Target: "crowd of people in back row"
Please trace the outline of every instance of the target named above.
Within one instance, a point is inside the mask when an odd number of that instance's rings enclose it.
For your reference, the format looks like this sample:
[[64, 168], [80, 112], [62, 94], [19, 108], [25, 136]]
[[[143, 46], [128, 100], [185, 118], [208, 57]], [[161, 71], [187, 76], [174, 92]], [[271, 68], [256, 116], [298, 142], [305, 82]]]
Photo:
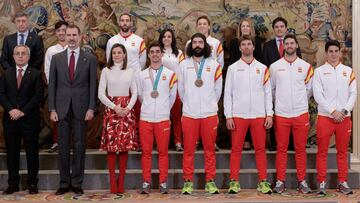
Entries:
[[[197, 31], [187, 43], [184, 52], [177, 48], [174, 30], [166, 29], [161, 32], [158, 41], [147, 45], [142, 38], [131, 32], [132, 18], [130, 14], [124, 13], [119, 16], [119, 33], [107, 42], [106, 50], [107, 64], [102, 70], [100, 80], [97, 86], [97, 61], [95, 56], [80, 49], [81, 31], [77, 26], [61, 21], [55, 24], [55, 33], [59, 42], [46, 50], [43, 73], [43, 45], [41, 40], [34, 32], [29, 32], [27, 14], [20, 12], [14, 17], [18, 31], [4, 38], [1, 59], [1, 65], [5, 71], [0, 80], [0, 103], [4, 109], [3, 125], [7, 156], [8, 176], [8, 187], [2, 194], [10, 194], [19, 191], [19, 156], [21, 139], [24, 140], [27, 162], [27, 187], [30, 194], [38, 194], [37, 177], [39, 169], [38, 144], [40, 109], [44, 93], [44, 82], [48, 87], [48, 109], [58, 135], [55, 141], [58, 145], [60, 181], [56, 196], [72, 191], [76, 194], [83, 194], [82, 184], [84, 177], [85, 147], [87, 121], [92, 119], [96, 110], [96, 95], [105, 106], [100, 149], [107, 152], [107, 159], [111, 193], [124, 193], [124, 181], [129, 151], [141, 149], [141, 160], [143, 180], [140, 193], [149, 194], [152, 180], [151, 170], [153, 143], [155, 138], [158, 154], [160, 193], [168, 194], [168, 148], [171, 128], [173, 128], [177, 151], [183, 151], [183, 194], [193, 194], [194, 154], [200, 137], [204, 148], [206, 192], [213, 194], [220, 193], [215, 183], [216, 169], [215, 151], [218, 122], [218, 103], [223, 92], [224, 113], [227, 127], [231, 132], [231, 141], [229, 194], [240, 192], [239, 174], [242, 151], [246, 134], [249, 128], [253, 140], [259, 181], [256, 189], [265, 194], [285, 192], [286, 188], [287, 151], [291, 131], [294, 139], [298, 186], [298, 192], [305, 193], [312, 192], [306, 181], [306, 143], [309, 126], [308, 100], [313, 95], [318, 105], [317, 138], [317, 177], [319, 194], [326, 194], [327, 166], [327, 156], [330, 137], [335, 133], [338, 170], [338, 191], [350, 195], [352, 191], [347, 183], [348, 169], [348, 146], [351, 134], [351, 112], [356, 100], [356, 83], [354, 71], [341, 63], [340, 42], [332, 40], [328, 41], [325, 47], [327, 62], [314, 70], [312, 66], [301, 58], [299, 45], [295, 35], [287, 33], [287, 21], [280, 17], [274, 19], [272, 26], [276, 36], [261, 47], [257, 41], [251, 19], [240, 21], [238, 38], [232, 42], [233, 63], [229, 66], [223, 83], [224, 52], [220, 41], [210, 36], [210, 19], [206, 16], [201, 16], [196, 20]], [[276, 181], [273, 187], [267, 180], [266, 131], [274, 126], [277, 147], [276, 158]], [[115, 173], [117, 158], [119, 162], [119, 175]], [[74, 152], [71, 162], [70, 151]], [[44, 71], [46, 82], [42, 77]]]

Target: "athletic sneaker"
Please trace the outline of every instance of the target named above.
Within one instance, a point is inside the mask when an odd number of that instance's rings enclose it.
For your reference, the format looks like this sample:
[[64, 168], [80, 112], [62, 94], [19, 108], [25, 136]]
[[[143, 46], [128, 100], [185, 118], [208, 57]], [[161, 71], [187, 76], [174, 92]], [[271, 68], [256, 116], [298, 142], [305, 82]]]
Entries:
[[238, 193], [241, 189], [240, 186], [239, 181], [233, 180], [231, 180], [229, 184], [229, 186], [228, 193], [230, 194], [234, 194]]
[[258, 191], [263, 193], [264, 194], [272, 194], [272, 190], [270, 186], [270, 183], [265, 180], [261, 181], [260, 181], [257, 186], [257, 189]]
[[211, 180], [207, 182], [205, 186], [205, 191], [211, 194], [219, 194], [219, 189], [217, 188], [215, 183], [214, 180]]
[[193, 190], [193, 182], [189, 180], [186, 180], [184, 183], [184, 185], [182, 189], [182, 194], [188, 194], [188, 195], [192, 194]]
[[273, 190], [275, 192], [273, 193], [277, 193], [280, 194], [286, 190], [285, 183], [283, 181], [277, 180], [276, 184]]
[[319, 185], [317, 194], [322, 195], [326, 195], [326, 182], [324, 181], [322, 181]]
[[162, 183], [159, 185], [160, 193], [164, 194], [168, 194], [168, 190], [167, 183], [165, 182], [163, 183]]
[[175, 143], [175, 149], [178, 153], [179, 152], [185, 151], [184, 150], [181, 143], [177, 143], [176, 145]]
[[310, 188], [305, 180], [298, 182], [298, 186], [297, 190], [302, 193], [304, 194], [308, 194], [312, 193], [312, 192]]
[[346, 182], [342, 182], [338, 184], [338, 186], [337, 190], [342, 193], [347, 195], [352, 194], [353, 194], [353, 193], [350, 187], [349, 187], [347, 182], [345, 181]]
[[149, 194], [150, 192], [150, 183], [146, 182], [143, 182], [141, 192], [141, 194]]

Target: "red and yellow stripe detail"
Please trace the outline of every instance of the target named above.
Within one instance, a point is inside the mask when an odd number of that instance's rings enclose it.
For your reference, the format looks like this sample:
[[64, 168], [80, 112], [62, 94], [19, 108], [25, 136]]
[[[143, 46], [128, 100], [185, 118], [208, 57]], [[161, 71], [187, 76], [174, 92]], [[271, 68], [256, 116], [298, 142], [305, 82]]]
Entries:
[[222, 51], [223, 53], [223, 48], [221, 42], [218, 47], [216, 52], [217, 54], [218, 57], [221, 53]]
[[355, 74], [353, 70], [350, 76], [350, 78], [349, 87], [351, 84], [355, 79]]
[[219, 65], [216, 70], [215, 75], [215, 81], [217, 81], [222, 75], [222, 69], [220, 65]]
[[177, 81], [177, 77], [175, 73], [173, 73], [173, 74], [170, 81], [169, 85], [170, 89], [172, 89], [174, 85]]
[[264, 86], [269, 80], [270, 78], [270, 73], [267, 67], [265, 70], [264, 78], [263, 83]]
[[312, 67], [313, 66], [310, 66], [306, 77], [305, 80], [305, 84], [307, 84], [313, 76], [314, 75], [314, 71]]
[[143, 53], [143, 52], [146, 48], [146, 46], [144, 40], [143, 40], [140, 45], [140, 47], [139, 54]]
[[185, 61], [185, 55], [182, 53], [178, 58], [179, 63], [181, 63], [184, 59]]

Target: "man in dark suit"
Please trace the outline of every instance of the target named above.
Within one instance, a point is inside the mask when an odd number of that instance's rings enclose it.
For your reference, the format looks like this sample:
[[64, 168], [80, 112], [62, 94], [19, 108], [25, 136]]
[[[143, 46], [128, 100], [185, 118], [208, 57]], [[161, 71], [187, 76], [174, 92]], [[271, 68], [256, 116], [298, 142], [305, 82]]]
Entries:
[[[85, 150], [85, 139], [87, 122], [93, 118], [96, 105], [95, 99], [96, 95], [97, 62], [95, 57], [88, 53], [83, 52], [80, 48], [81, 34], [80, 29], [74, 25], [69, 25], [66, 30], [66, 40], [68, 44], [68, 49], [53, 56], [51, 61], [48, 91], [48, 103], [50, 114], [50, 118], [53, 122], [57, 122], [58, 132], [59, 156], [60, 186], [55, 195], [61, 195], [71, 190], [76, 194], [83, 194], [82, 185], [84, 174]], [[70, 162], [70, 152], [71, 136], [73, 140], [73, 154], [72, 165]]]
[[40, 128], [40, 107], [43, 97], [43, 82], [41, 72], [28, 65], [30, 54], [30, 49], [25, 45], [19, 45], [14, 48], [13, 55], [16, 64], [5, 71], [0, 80], [0, 102], [4, 109], [3, 124], [6, 149], [7, 155], [8, 177], [8, 187], [2, 194], [10, 194], [19, 191], [19, 183], [20, 179], [19, 172], [19, 164], [21, 141], [22, 137], [26, 148], [27, 167], [28, 172], [27, 179], [27, 186], [30, 194], [34, 194], [38, 193], [37, 183], [38, 181], [37, 177], [39, 169], [38, 144], [38, 135]]
[[[263, 50], [263, 62], [268, 68], [273, 63], [279, 59], [282, 58], [284, 52], [283, 39], [284, 37], [287, 33], [287, 22], [283, 17], [278, 17], [273, 20], [272, 25], [275, 34], [275, 38], [264, 43]], [[299, 47], [297, 50], [297, 54], [301, 59], [301, 54], [300, 49]]]
[[[273, 63], [283, 57], [284, 51], [283, 39], [284, 37], [287, 33], [287, 20], [281, 17], [278, 17], [273, 20], [272, 25], [275, 34], [275, 38], [264, 43], [263, 50], [263, 64], [265, 64], [268, 68]], [[271, 151], [275, 151], [276, 149], [276, 143], [275, 136], [274, 127], [270, 129], [269, 150]], [[292, 139], [293, 139], [292, 134], [290, 138], [289, 150], [294, 150], [293, 142]], [[297, 56], [301, 58], [301, 52], [299, 46], [297, 49]]]
[[44, 48], [42, 40], [35, 32], [29, 32], [29, 23], [27, 14], [23, 12], [20, 12], [15, 15], [14, 23], [15, 22], [17, 28], [17, 32], [12, 34], [5, 37], [3, 42], [2, 53], [0, 60], [0, 63], [4, 70], [8, 69], [15, 66], [15, 62], [12, 56], [13, 51], [15, 46], [23, 44], [27, 45], [30, 48], [31, 54], [28, 64], [33, 68], [40, 70], [43, 64], [44, 52]]

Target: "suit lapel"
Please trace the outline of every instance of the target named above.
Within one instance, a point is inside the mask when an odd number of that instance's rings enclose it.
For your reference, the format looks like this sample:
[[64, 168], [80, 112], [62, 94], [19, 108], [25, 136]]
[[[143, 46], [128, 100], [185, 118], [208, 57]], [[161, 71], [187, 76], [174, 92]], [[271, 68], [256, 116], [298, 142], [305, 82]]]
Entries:
[[25, 44], [29, 47], [31, 47], [31, 45], [33, 40], [33, 36], [32, 32], [29, 31]]
[[21, 90], [27, 82], [28, 82], [31, 75], [31, 67], [28, 66], [26, 69], [27, 70], [23, 73], [23, 77], [21, 81], [19, 91], [21, 91]]
[[74, 81], [81, 70], [82, 67], [87, 60], [87, 59], [84, 54], [84, 53], [81, 49], [80, 47], [79, 57], [77, 61], [76, 66], [74, 77]]
[[17, 82], [16, 69], [17, 71], [16, 66], [12, 68], [11, 69], [10, 73], [11, 85], [12, 85], [14, 90], [15, 90], [19, 89], [17, 87]]
[[70, 82], [69, 69], [68, 62], [67, 49], [65, 50], [61, 53], [61, 56], [60, 67], [58, 67], [58, 70], [61, 70], [66, 78], [67, 78], [67, 81]]
[[274, 38], [273, 41], [274, 50], [277, 50], [274, 52], [277, 59], [276, 60], [280, 59], [279, 49], [278, 48], [276, 42], [276, 38]]

